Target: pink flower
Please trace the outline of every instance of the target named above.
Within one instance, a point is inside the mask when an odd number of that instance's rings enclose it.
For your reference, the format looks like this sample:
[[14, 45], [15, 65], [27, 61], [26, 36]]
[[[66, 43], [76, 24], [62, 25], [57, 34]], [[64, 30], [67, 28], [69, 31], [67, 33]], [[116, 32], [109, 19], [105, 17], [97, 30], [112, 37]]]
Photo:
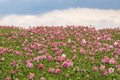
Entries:
[[61, 55], [63, 50], [61, 49], [56, 52], [56, 56], [57, 56]]
[[74, 53], [72, 54], [77, 54], [75, 53], [77, 52], [75, 48], [72, 52]]
[[73, 65], [73, 62], [71, 61], [64, 61], [62, 65], [64, 68], [67, 68]]
[[93, 61], [95, 60], [93, 56], [91, 56], [90, 59], [91, 62], [95, 62]]
[[111, 60], [106, 56], [103, 57], [105, 58], [101, 60], [101, 62], [106, 63], [107, 63]]
[[26, 38], [23, 43], [25, 44], [29, 42], [28, 41]]
[[12, 61], [11, 64], [12, 66], [16, 66], [16, 62], [14, 61]]
[[107, 75], [108, 74], [107, 70], [103, 70], [102, 73], [103, 75]]
[[120, 42], [118, 45], [118, 48], [120, 48]]
[[96, 54], [94, 52], [90, 52], [90, 56], [94, 56]]
[[55, 47], [51, 49], [54, 51], [57, 51], [58, 49], [59, 48]]
[[42, 51], [38, 51], [38, 54], [43, 54], [43, 52]]
[[72, 60], [77, 59], [77, 56], [75, 54], [73, 57], [72, 55]]
[[11, 78], [9, 77], [7, 77], [3, 80], [11, 80]]
[[57, 68], [55, 71], [55, 74], [60, 74], [61, 70], [62, 69]]
[[30, 60], [26, 60], [25, 63], [25, 64], [30, 63]]
[[30, 62], [26, 64], [26, 67], [31, 68], [33, 67], [33, 63]]
[[36, 46], [31, 44], [30, 47], [32, 49], [36, 49]]
[[56, 56], [56, 61], [60, 62], [61, 61], [63, 60], [62, 57], [58, 56]]
[[30, 49], [28, 49], [28, 52], [30, 53], [34, 52]]
[[116, 64], [116, 61], [113, 57], [111, 60], [110, 58], [109, 64]]
[[109, 73], [113, 73], [114, 72], [114, 68], [109, 68], [108, 71]]
[[38, 60], [41, 60], [46, 59], [46, 55], [44, 55], [36, 57], [40, 59]]
[[4, 54], [4, 52], [2, 50], [0, 53], [0, 56]]
[[34, 75], [35, 77], [34, 73], [30, 73], [29, 78], [30, 80], [34, 79]]
[[68, 79], [69, 76], [68, 72], [67, 74], [66, 72], [65, 77], [67, 77]]
[[90, 49], [92, 48], [92, 45], [88, 45], [87, 48]]
[[75, 46], [71, 46], [71, 48], [73, 49], [73, 53], [75, 49], [76, 50], [75, 48], [77, 47]]
[[105, 51], [105, 48], [101, 48], [99, 49], [100, 51], [101, 52]]
[[118, 72], [119, 74], [120, 72], [120, 68], [119, 66], [117, 70]]
[[39, 68], [40, 70], [44, 69], [44, 65], [43, 64], [39, 64], [38, 66], [38, 70]]
[[43, 48], [42, 51], [43, 53], [47, 52], [46, 48]]
[[45, 78], [44, 77], [40, 77], [40, 80], [45, 80]]
[[95, 47], [96, 46], [100, 43], [96, 40], [94, 42]]
[[106, 52], [110, 52], [112, 50], [108, 48], [107, 47]]
[[106, 69], [105, 68], [105, 65], [101, 65], [100, 68], [102, 70]]
[[11, 74], [13, 75], [15, 72], [14, 70], [11, 70], [10, 73]]
[[80, 53], [84, 55], [85, 55], [85, 50], [82, 48], [80, 48]]
[[3, 56], [0, 60], [2, 61], [6, 60], [5, 59]]
[[91, 69], [94, 71], [98, 71], [98, 67], [96, 66], [95, 66]]
[[47, 56], [48, 61], [52, 61], [53, 59], [54, 58], [50, 55]]
[[20, 52], [16, 50], [15, 49], [14, 54], [20, 55], [21, 57], [22, 53], [23, 52]]
[[48, 71], [49, 73], [53, 73], [54, 71], [54, 69], [53, 68], [49, 68]]
[[52, 40], [56, 37], [53, 35], [51, 35], [50, 38]]

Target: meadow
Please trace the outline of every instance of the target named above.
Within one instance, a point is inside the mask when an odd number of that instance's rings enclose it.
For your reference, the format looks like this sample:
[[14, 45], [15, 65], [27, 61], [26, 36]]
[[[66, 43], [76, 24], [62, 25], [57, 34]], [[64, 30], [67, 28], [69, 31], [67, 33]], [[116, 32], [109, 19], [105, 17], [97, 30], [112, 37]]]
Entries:
[[50, 27], [42, 26], [25, 29], [23, 28], [11, 26], [0, 26], [0, 80], [119, 80], [120, 78], [120, 28], [112, 28], [100, 29], [98, 30], [93, 27], [76, 26], [56, 27]]

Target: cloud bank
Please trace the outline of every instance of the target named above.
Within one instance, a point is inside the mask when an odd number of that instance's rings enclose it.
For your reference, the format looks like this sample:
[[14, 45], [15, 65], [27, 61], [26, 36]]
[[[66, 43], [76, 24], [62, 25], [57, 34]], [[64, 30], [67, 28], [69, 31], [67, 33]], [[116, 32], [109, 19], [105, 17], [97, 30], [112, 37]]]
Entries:
[[64, 25], [62, 26], [71, 25], [80, 25], [87, 26], [91, 25], [97, 28], [98, 29], [111, 27], [112, 28], [116, 27], [120, 27], [120, 10], [111, 10], [113, 9], [105, 10], [97, 9], [81, 8], [68, 8], [70, 9], [56, 10], [49, 12], [39, 15], [18, 15], [14, 14], [10, 15], [7, 15], [1, 18], [0, 19], [0, 25], [10, 25], [21, 26], [25, 28], [28, 28], [30, 26], [38, 26], [42, 25], [47, 26], [60, 26]]

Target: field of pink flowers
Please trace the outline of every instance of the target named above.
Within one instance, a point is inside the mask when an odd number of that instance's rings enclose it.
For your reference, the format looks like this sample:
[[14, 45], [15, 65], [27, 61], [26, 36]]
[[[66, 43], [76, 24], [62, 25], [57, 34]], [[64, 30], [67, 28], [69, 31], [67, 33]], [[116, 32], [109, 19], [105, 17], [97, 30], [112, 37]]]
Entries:
[[58, 27], [46, 27], [42, 26], [34, 28], [25, 29], [17, 27], [4, 26], [0, 26], [0, 80], [119, 80], [120, 78], [120, 30], [119, 28], [111, 29], [106, 29], [96, 30], [95, 28], [91, 27], [76, 26]]

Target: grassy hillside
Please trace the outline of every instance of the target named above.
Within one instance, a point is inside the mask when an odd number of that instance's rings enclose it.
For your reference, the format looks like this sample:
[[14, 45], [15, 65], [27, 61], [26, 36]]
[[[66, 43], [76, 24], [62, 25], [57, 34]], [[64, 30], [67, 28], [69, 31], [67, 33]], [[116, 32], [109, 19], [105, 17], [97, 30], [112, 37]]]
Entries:
[[34, 28], [24, 29], [17, 27], [4, 26], [0, 26], [0, 80], [119, 80], [120, 76], [120, 30], [119, 28], [111, 29], [107, 29], [95, 30], [97, 29], [91, 27], [75, 26], [69, 26], [64, 28], [62, 27], [38, 27]]

